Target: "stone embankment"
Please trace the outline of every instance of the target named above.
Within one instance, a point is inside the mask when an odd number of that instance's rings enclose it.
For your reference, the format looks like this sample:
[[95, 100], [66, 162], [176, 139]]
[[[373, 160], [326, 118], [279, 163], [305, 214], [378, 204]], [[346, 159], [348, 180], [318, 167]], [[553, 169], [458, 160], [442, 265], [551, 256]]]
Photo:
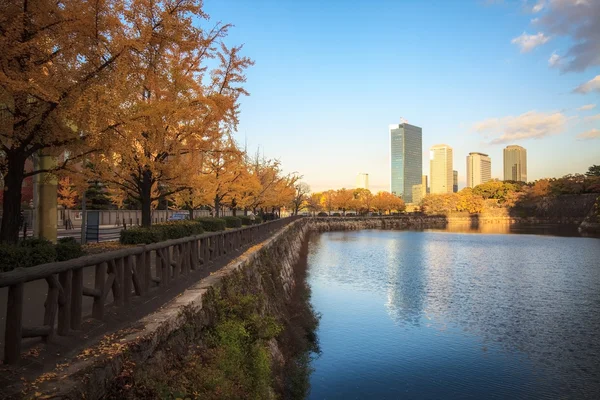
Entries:
[[596, 198], [594, 203], [589, 212], [579, 227], [579, 231], [584, 234], [595, 235], [600, 235], [600, 196]]
[[394, 229], [398, 230], [413, 229], [424, 229], [431, 228], [442, 229], [446, 227], [449, 219], [445, 216], [402, 215], [393, 217], [370, 217], [366, 218], [358, 217], [319, 217], [311, 218], [308, 223], [310, 230], [321, 232], [326, 231], [354, 230], [369, 229]]

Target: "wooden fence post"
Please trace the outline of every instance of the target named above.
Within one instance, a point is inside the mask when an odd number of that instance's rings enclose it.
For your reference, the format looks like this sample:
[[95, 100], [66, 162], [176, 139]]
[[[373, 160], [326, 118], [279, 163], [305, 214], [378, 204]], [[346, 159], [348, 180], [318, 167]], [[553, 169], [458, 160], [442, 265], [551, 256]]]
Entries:
[[62, 288], [62, 299], [59, 299], [58, 326], [57, 334], [64, 336], [69, 334], [71, 323], [71, 300], [72, 292], [73, 270], [69, 270], [59, 273], [59, 282]]
[[133, 280], [133, 272], [134, 264], [133, 266], [134, 255], [129, 255], [121, 259], [121, 263], [123, 268], [123, 300], [124, 304], [128, 305], [131, 301]]
[[92, 311], [92, 317], [99, 320], [102, 320], [104, 315], [105, 287], [105, 280], [107, 268], [107, 262], [103, 262], [96, 265], [95, 268], [95, 289], [98, 293], [94, 297]]
[[44, 321], [44, 326], [49, 327], [50, 329], [47, 335], [42, 337], [42, 340], [46, 343], [52, 339], [54, 331], [54, 325], [57, 312], [58, 308], [59, 292], [58, 281], [55, 275], [50, 275], [46, 280], [48, 284], [48, 291], [46, 300], [45, 305]]
[[5, 336], [5, 342], [4, 361], [8, 364], [14, 364], [18, 362], [20, 358], [22, 335], [22, 316], [23, 304], [24, 284], [21, 283], [9, 286], [6, 315]]
[[83, 288], [83, 268], [80, 268], [73, 270], [72, 286], [71, 303], [71, 329], [78, 330], [81, 328], [82, 314]]

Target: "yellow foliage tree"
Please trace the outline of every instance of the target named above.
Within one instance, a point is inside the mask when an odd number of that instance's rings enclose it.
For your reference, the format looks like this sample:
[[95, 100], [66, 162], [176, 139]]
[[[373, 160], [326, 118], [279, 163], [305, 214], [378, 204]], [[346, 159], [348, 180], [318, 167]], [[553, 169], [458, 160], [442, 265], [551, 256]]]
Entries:
[[70, 179], [68, 177], [64, 177], [59, 180], [57, 192], [58, 196], [57, 201], [59, 205], [61, 205], [66, 209], [72, 208], [76, 205], [77, 192], [73, 190]]
[[343, 188], [338, 190], [337, 190], [333, 196], [333, 207], [336, 209], [341, 210], [344, 216], [348, 209], [351, 209], [353, 205], [354, 195], [353, 191], [348, 189]]
[[315, 216], [315, 214], [323, 209], [321, 204], [321, 200], [322, 194], [320, 193], [312, 193], [307, 197], [306, 202], [308, 210]]
[[[93, 2], [80, 0], [66, 1], [21, 1], [11, 0], [0, 3], [0, 100], [0, 170], [4, 184], [3, 217], [0, 232], [0, 242], [15, 242], [18, 237], [21, 188], [24, 178], [44, 172], [54, 172], [81, 158], [90, 151], [102, 147], [100, 131], [110, 124], [106, 117], [114, 106], [114, 93], [120, 85], [114, 85], [114, 78], [121, 62], [128, 55], [134, 41], [124, 40], [126, 25], [124, 15], [131, 2], [124, 3], [114, 0], [101, 0]], [[65, 155], [56, 166], [48, 169], [36, 168], [25, 173], [25, 161], [36, 154], [47, 156]]]
[[[95, 155], [93, 172], [100, 175], [105, 183], [121, 187], [131, 197], [140, 202], [142, 210], [142, 226], [150, 226], [152, 204], [176, 193], [195, 188], [190, 186], [197, 171], [189, 166], [194, 164], [194, 159], [213, 152], [214, 147], [221, 139], [224, 131], [235, 128], [237, 124], [237, 104], [239, 96], [248, 93], [239, 85], [245, 81], [243, 71], [253, 63], [250, 59], [240, 56], [241, 47], [228, 48], [219, 41], [227, 34], [228, 24], [206, 31], [194, 25], [195, 21], [207, 18], [198, 0], [162, 1], [150, 2], [135, 0], [136, 7], [127, 17], [132, 30], [145, 39], [131, 55], [127, 79], [122, 88], [123, 97], [115, 113], [115, 125], [110, 132], [112, 148]], [[218, 65], [207, 74], [206, 62], [217, 57]]]

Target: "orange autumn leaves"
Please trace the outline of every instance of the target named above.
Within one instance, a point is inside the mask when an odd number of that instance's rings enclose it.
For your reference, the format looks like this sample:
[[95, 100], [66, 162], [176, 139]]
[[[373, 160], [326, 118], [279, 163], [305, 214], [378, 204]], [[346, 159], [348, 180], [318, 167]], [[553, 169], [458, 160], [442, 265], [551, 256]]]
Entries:
[[330, 213], [335, 212], [339, 212], [344, 214], [348, 212], [363, 214], [371, 212], [377, 212], [382, 214], [405, 211], [405, 202], [399, 197], [387, 192], [381, 191], [374, 194], [367, 189], [346, 189], [344, 188], [336, 190], [329, 190], [317, 193], [313, 193], [306, 196], [304, 206], [310, 213], [325, 212]]

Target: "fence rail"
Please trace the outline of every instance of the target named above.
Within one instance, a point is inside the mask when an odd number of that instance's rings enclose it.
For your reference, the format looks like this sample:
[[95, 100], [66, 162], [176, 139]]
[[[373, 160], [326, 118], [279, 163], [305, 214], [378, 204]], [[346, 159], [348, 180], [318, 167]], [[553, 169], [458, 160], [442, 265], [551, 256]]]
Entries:
[[[67, 261], [50, 263], [28, 268], [22, 268], [0, 274], [0, 288], [8, 287], [4, 344], [4, 363], [15, 364], [21, 359], [22, 338], [41, 337], [44, 342], [50, 341], [54, 335], [69, 335], [70, 330], [80, 330], [83, 317], [83, 297], [87, 296], [93, 299], [91, 314], [92, 318], [103, 320], [108, 296], [112, 291], [113, 304], [119, 307], [127, 306], [134, 296], [144, 296], [151, 292], [164, 289], [177, 279], [203, 267], [212, 261], [254, 243], [300, 217], [289, 217], [229, 231], [209, 233], [87, 256]], [[26, 327], [22, 325], [24, 302], [24, 283], [44, 279], [48, 285], [42, 326]], [[84, 286], [83, 271], [87, 267], [94, 267], [94, 287]], [[155, 262], [154, 274], [152, 266], [153, 258]]]

